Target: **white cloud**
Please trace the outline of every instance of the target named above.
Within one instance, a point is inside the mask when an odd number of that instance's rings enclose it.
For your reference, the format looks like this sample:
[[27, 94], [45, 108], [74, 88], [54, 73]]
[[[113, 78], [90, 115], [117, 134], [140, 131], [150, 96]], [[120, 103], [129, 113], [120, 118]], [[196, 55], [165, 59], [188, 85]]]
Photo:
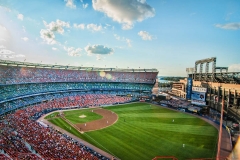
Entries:
[[140, 31], [139, 33], [138, 31], [138, 35], [144, 40], [152, 40], [153, 38], [148, 32], [144, 31]]
[[85, 29], [85, 24], [74, 24], [73, 26], [74, 28], [83, 29], [81, 30]]
[[45, 29], [41, 29], [40, 33], [40, 37], [48, 44], [56, 44], [55, 37], [54, 33], [52, 31]]
[[52, 50], [57, 50], [57, 48], [53, 47], [52, 46]]
[[20, 38], [24, 41], [28, 41], [29, 39], [26, 37], [25, 37]]
[[96, 59], [98, 60], [102, 60], [102, 59], [101, 55], [97, 54], [99, 55], [96, 55]]
[[101, 31], [102, 30], [102, 26], [100, 24], [99, 26], [95, 24], [89, 24], [87, 25], [87, 29], [88, 29], [92, 31]]
[[240, 64], [233, 64], [228, 67], [229, 72], [240, 72]]
[[6, 49], [6, 47], [2, 45], [0, 45], [0, 54], [2, 55], [6, 55], [13, 54], [15, 53], [11, 51]]
[[69, 22], [65, 22], [57, 19], [56, 22], [53, 21], [48, 24], [46, 21], [43, 21], [44, 24], [47, 29], [41, 29], [40, 33], [40, 37], [48, 44], [56, 44], [55, 36], [54, 32], [56, 32], [63, 35], [64, 31], [63, 27], [70, 28], [70, 26]]
[[103, 45], [91, 45], [93, 46], [88, 45], [85, 47], [85, 51], [89, 54], [87, 55], [97, 54], [102, 55], [113, 54], [114, 50], [111, 48], [109, 48]]
[[67, 1], [66, 6], [73, 9], [77, 8], [76, 7], [75, 3], [74, 5], [74, 0], [64, 0], [66, 3]]
[[240, 23], [229, 23], [227, 24], [217, 24], [214, 26], [222, 29], [232, 30], [236, 30], [240, 29]]
[[121, 40], [121, 37], [119, 35], [115, 34], [114, 33], [114, 37], [118, 40]]
[[0, 57], [7, 58], [12, 58], [21, 57], [25, 57], [25, 55], [19, 54], [15, 54], [14, 52], [7, 49], [6, 48], [5, 46], [1, 45], [0, 46]]
[[129, 47], [133, 46], [131, 44], [131, 40], [130, 39], [126, 39], [126, 41]]
[[53, 21], [48, 24], [46, 23], [48, 22], [44, 21], [43, 22], [47, 29], [51, 30], [49, 31], [57, 32], [61, 34], [65, 33], [64, 32], [64, 31], [63, 27], [70, 28], [70, 26], [69, 22], [65, 22], [58, 19], [57, 18], [56, 22]]
[[114, 36], [117, 40], [126, 42], [130, 48], [132, 45], [131, 44], [131, 40], [127, 38], [123, 37], [118, 36], [120, 35], [114, 34]]
[[64, 50], [66, 50], [69, 56], [81, 56], [81, 53], [82, 49], [80, 48], [76, 48], [76, 49], [73, 47], [65, 47], [64, 45]]
[[23, 20], [24, 16], [22, 14], [18, 14], [17, 17], [18, 19]]
[[104, 13], [109, 17], [121, 24], [122, 24], [122, 29], [129, 29], [133, 28], [134, 22], [140, 22], [147, 18], [152, 17], [155, 15], [155, 10], [151, 6], [147, 4], [145, 0], [93, 0], [93, 8], [96, 10]]
[[85, 10], [88, 6], [88, 3], [82, 5]]
[[11, 40], [11, 36], [12, 36], [9, 30], [5, 27], [0, 24], [0, 41], [2, 45], [10, 46], [10, 45], [12, 41]]

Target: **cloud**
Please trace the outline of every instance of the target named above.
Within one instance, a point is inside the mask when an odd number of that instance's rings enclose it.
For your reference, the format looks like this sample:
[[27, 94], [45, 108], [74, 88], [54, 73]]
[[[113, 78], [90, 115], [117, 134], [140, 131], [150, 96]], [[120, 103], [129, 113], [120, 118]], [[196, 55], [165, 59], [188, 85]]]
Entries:
[[84, 30], [85, 28], [85, 24], [74, 24], [73, 27], [75, 28]]
[[53, 47], [52, 46], [52, 50], [57, 50], [57, 48]]
[[65, 22], [57, 19], [56, 22], [53, 21], [48, 24], [46, 21], [43, 21], [44, 25], [45, 25], [46, 29], [41, 29], [40, 33], [40, 37], [48, 44], [56, 44], [55, 36], [54, 32], [61, 34], [65, 33], [64, 32], [64, 31], [63, 27], [70, 28], [70, 26], [69, 22]]
[[26, 37], [25, 37], [20, 38], [24, 41], [28, 41], [29, 39]]
[[45, 29], [41, 29], [40, 33], [40, 37], [48, 44], [56, 44], [55, 36], [53, 32], [49, 30]]
[[18, 19], [23, 20], [24, 16], [22, 14], [18, 14], [17, 17]]
[[13, 54], [15, 53], [11, 51], [6, 49], [6, 47], [2, 45], [0, 45], [0, 53], [1, 55], [6, 54], [6, 55]]
[[126, 42], [130, 48], [132, 45], [131, 44], [131, 40], [127, 38], [123, 37], [118, 36], [120, 35], [114, 34], [114, 36], [117, 40]]
[[102, 26], [101, 25], [97, 26], [96, 24], [89, 24], [87, 25], [87, 29], [88, 29], [92, 31], [101, 31], [102, 30]]
[[240, 64], [233, 64], [229, 66], [228, 69], [229, 72], [240, 72]]
[[115, 34], [114, 33], [114, 37], [118, 40], [121, 40], [121, 37], [119, 35]]
[[148, 32], [144, 31], [140, 31], [139, 33], [138, 31], [138, 35], [144, 40], [152, 40], [153, 38]]
[[240, 23], [229, 23], [225, 24], [216, 24], [215, 27], [223, 29], [232, 30], [236, 30], [240, 29]]
[[65, 22], [58, 19], [57, 18], [56, 22], [53, 21], [48, 24], [46, 23], [48, 22], [44, 21], [43, 22], [46, 28], [50, 30], [50, 31], [57, 32], [61, 34], [65, 33], [64, 32], [64, 31], [63, 27], [70, 28], [70, 26], [69, 22]]
[[64, 0], [66, 3], [67, 1], [66, 6], [73, 9], [77, 8], [76, 7], [75, 3], [74, 5], [74, 0]]
[[64, 50], [67, 51], [68, 55], [71, 56], [81, 56], [81, 53], [82, 49], [80, 48], [76, 48], [76, 49], [73, 47], [65, 47], [64, 45]]
[[129, 29], [133, 28], [134, 22], [140, 22], [147, 18], [152, 17], [155, 15], [155, 10], [151, 6], [147, 4], [145, 0], [97, 0], [93, 0], [93, 8], [96, 10], [104, 13], [109, 17], [121, 24], [122, 24], [122, 29]]
[[131, 44], [131, 40], [130, 39], [126, 39], [126, 41], [129, 47], [133, 46]]
[[88, 45], [84, 48], [85, 50], [88, 54], [88, 55], [97, 54], [102, 55], [113, 54], [114, 52], [115, 51], [111, 48], [109, 48], [103, 45], [91, 45], [93, 46]]
[[0, 23], [0, 41], [2, 45], [10, 46], [11, 42], [12, 42], [11, 37], [12, 39], [10, 31], [4, 26], [3, 27]]
[[21, 57], [25, 57], [25, 55], [19, 54], [15, 54], [14, 52], [7, 49], [6, 48], [5, 46], [1, 45], [0, 46], [0, 57], [7, 58], [12, 58]]
[[96, 59], [98, 60], [102, 60], [102, 59], [101, 55], [97, 54], [99, 55], [96, 55]]
[[82, 4], [82, 5], [85, 10], [88, 6], [88, 3], [84, 4]]

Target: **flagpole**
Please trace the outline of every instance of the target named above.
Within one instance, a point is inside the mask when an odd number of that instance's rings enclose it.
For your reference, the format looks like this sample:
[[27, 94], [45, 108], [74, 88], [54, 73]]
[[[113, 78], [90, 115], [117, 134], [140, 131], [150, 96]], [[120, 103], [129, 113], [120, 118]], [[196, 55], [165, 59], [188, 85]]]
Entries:
[[222, 130], [222, 126], [223, 116], [224, 102], [224, 98], [222, 95], [222, 102], [221, 111], [220, 124], [219, 128], [218, 143], [218, 147], [216, 160], [220, 160], [220, 156], [221, 144]]

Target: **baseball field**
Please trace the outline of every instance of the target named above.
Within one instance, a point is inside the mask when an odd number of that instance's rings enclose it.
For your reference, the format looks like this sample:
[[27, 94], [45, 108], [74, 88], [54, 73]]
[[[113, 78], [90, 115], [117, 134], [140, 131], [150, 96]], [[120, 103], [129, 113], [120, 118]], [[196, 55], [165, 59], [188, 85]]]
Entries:
[[[50, 122], [60, 127], [99, 148], [123, 160], [136, 159], [149, 160], [157, 156], [174, 156], [180, 160], [195, 158], [212, 158], [216, 156], [218, 133], [217, 129], [203, 120], [192, 115], [161, 107], [146, 103], [133, 103], [131, 104], [126, 104], [101, 108], [64, 111], [63, 118], [56, 116], [58, 114], [55, 113], [46, 117]], [[82, 134], [73, 127], [73, 124], [84, 133]]]

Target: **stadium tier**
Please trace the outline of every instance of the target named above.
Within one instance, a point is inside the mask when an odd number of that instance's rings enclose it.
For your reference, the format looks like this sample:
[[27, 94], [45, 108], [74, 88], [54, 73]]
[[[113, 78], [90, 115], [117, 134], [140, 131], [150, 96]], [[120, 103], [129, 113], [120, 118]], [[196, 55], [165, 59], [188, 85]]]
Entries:
[[[68, 93], [81, 94], [91, 93], [120, 95], [122, 96], [127, 95], [131, 95], [135, 97], [141, 95], [149, 95], [155, 83], [156, 77], [159, 72], [155, 69], [127, 69], [82, 67], [47, 65], [22, 62], [8, 61], [0, 60], [0, 95], [1, 93], [0, 102], [1, 108], [6, 108], [10, 103], [14, 104], [17, 101], [25, 101], [30, 98], [35, 99], [40, 96], [42, 101], [50, 99], [45, 97], [57, 96], [56, 95], [61, 97]], [[17, 103], [19, 105], [5, 110], [0, 112], [3, 113], [22, 107], [21, 103]]]
[[94, 159], [108, 159], [100, 154], [64, 134], [59, 132], [52, 128], [44, 126], [37, 122], [38, 118], [45, 114], [56, 110], [78, 108], [82, 108], [108, 105], [124, 103], [134, 101], [140, 96], [150, 95], [153, 87], [155, 83], [158, 72], [156, 69], [126, 69], [81, 67], [48, 65], [0, 60], [0, 128], [1, 132], [0, 137], [0, 158], [9, 159]]

